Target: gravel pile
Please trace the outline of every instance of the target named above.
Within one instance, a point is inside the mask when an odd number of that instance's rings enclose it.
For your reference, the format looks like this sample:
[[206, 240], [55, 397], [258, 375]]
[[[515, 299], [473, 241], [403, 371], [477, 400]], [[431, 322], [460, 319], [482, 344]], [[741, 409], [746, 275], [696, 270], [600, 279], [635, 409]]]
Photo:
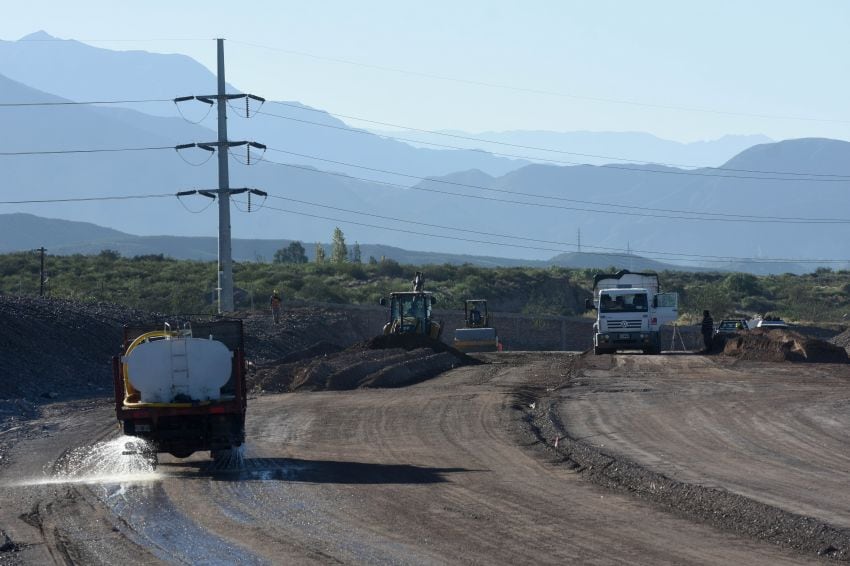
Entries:
[[0, 399], [52, 399], [109, 394], [112, 390], [111, 357], [119, 351], [122, 340], [121, 328], [124, 323], [144, 319], [147, 313], [108, 303], [86, 303], [64, 300], [6, 296], [0, 296]]
[[[41, 402], [50, 400], [112, 395], [111, 358], [121, 351], [123, 324], [166, 320], [165, 315], [137, 310], [109, 303], [78, 302], [60, 299], [7, 296], [0, 297], [0, 399], [26, 399]], [[338, 351], [373, 334], [375, 329], [360, 328], [342, 312], [323, 309], [299, 308], [285, 312], [281, 325], [274, 325], [268, 315], [248, 315], [244, 317], [246, 351], [249, 361], [256, 364], [272, 362], [287, 363]]]
[[304, 356], [310, 348], [316, 348], [316, 344], [323, 343], [326, 351], [316, 351], [314, 355], [328, 353], [334, 349], [341, 350], [374, 334], [379, 328], [370, 327], [364, 320], [349, 316], [346, 312], [321, 308], [298, 307], [286, 309], [282, 314], [280, 324], [275, 325], [268, 314], [245, 313], [242, 317], [244, 322], [246, 355], [248, 359], [260, 366], [270, 364], [277, 364], [297, 361], [287, 357], [300, 352]]
[[746, 360], [781, 362], [783, 361], [825, 363], [848, 363], [848, 353], [843, 347], [830, 342], [804, 336], [797, 332], [779, 329], [768, 330], [760, 329], [742, 332], [726, 339], [722, 351], [724, 355], [737, 357]]
[[[423, 380], [460, 364], [475, 363], [472, 359], [442, 343], [420, 336], [370, 338], [377, 331], [366, 320], [348, 316], [347, 312], [321, 308], [299, 307], [284, 311], [281, 323], [275, 325], [268, 314], [243, 314], [246, 354], [253, 371], [249, 371], [248, 384], [252, 391], [274, 391], [340, 389], [368, 386], [396, 386]], [[0, 399], [23, 399], [39, 403], [56, 400], [112, 395], [111, 357], [120, 352], [123, 324], [167, 320], [164, 315], [135, 310], [115, 304], [78, 302], [58, 299], [6, 296], [0, 296]]]
[[846, 349], [850, 349], [850, 328], [833, 337], [829, 341], [831, 343]]
[[[375, 337], [367, 341], [358, 343], [341, 352], [325, 352], [316, 357], [304, 357], [296, 354], [294, 361], [281, 360], [282, 363], [264, 365], [252, 376], [250, 385], [255, 392], [282, 392], [304, 390], [312, 391], [329, 390], [346, 390], [371, 387], [399, 387], [423, 381], [455, 367], [480, 362], [443, 343], [421, 335], [392, 335]], [[319, 342], [307, 351], [320, 351], [327, 348]]]

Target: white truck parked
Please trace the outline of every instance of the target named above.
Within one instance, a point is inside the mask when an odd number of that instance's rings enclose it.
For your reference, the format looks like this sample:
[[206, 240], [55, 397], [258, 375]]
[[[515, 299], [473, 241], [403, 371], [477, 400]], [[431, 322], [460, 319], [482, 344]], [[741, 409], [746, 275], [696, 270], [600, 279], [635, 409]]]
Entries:
[[586, 308], [598, 312], [594, 327], [594, 353], [598, 355], [604, 353], [613, 353], [619, 350], [640, 350], [645, 353], [656, 354], [661, 352], [660, 335], [660, 326], [678, 319], [678, 293], [660, 293], [658, 274], [650, 273], [634, 273], [623, 270], [614, 274], [597, 274], [594, 279], [593, 299], [586, 300]]

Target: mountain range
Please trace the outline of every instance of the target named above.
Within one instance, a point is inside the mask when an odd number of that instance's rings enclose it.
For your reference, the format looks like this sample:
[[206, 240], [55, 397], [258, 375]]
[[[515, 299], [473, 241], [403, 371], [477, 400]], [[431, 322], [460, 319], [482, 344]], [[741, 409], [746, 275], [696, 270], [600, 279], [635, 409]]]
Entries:
[[[234, 197], [233, 236], [276, 241], [327, 241], [335, 225], [343, 228], [350, 242], [374, 243], [412, 250], [547, 262], [557, 255], [576, 252], [579, 235], [585, 252], [623, 254], [626, 250], [662, 262], [728, 269], [737, 258], [847, 258], [844, 188], [850, 175], [850, 143], [822, 138], [757, 144], [736, 154], [718, 169], [618, 163], [570, 166], [534, 163], [475, 151], [435, 150], [414, 146], [351, 127], [327, 113], [296, 102], [267, 103], [259, 110], [286, 118], [260, 114], [240, 119], [237, 106], [229, 110], [230, 139], [253, 139], [270, 145], [265, 160], [243, 166], [244, 149], [232, 149], [230, 186], [252, 186], [268, 191], [270, 199], [253, 199], [250, 210], [244, 196]], [[89, 222], [136, 235], [215, 236], [217, 224], [216, 207], [203, 196], [169, 197], [186, 188], [217, 188], [216, 161], [199, 149], [174, 152], [174, 144], [214, 140], [213, 122], [188, 123], [167, 103], [134, 104], [132, 108], [90, 105], [0, 108], [0, 152], [103, 148], [166, 147], [160, 150], [50, 155], [0, 155], [0, 181], [5, 203], [0, 210]], [[41, 34], [0, 46], [0, 103], [165, 98], [186, 94], [208, 94], [215, 85], [214, 75], [189, 57], [106, 50]], [[130, 200], [13, 204], [7, 201], [78, 198], [91, 196], [146, 196]], [[588, 144], [586, 154], [615, 155], [626, 147]], [[807, 217], [834, 219], [828, 222], [804, 223]], [[201, 107], [183, 111], [196, 119]]]
[[[48, 253], [56, 255], [97, 254], [105, 250], [115, 251], [126, 257], [161, 254], [176, 259], [211, 261], [217, 259], [217, 239], [213, 237], [137, 236], [89, 223], [37, 217], [29, 214], [0, 214], [0, 253], [27, 251], [45, 247]], [[659, 271], [670, 270], [705, 271], [705, 268], [683, 267], [670, 263], [656, 261], [633, 254], [590, 253], [576, 252], [560, 254], [546, 260], [536, 260], [408, 250], [393, 246], [366, 243], [361, 245], [361, 257], [364, 262], [371, 256], [377, 259], [388, 258], [403, 264], [417, 265], [436, 264], [468, 264], [483, 267], [533, 267], [542, 268], [552, 266], [575, 268], [624, 269], [635, 271]], [[288, 246], [292, 240], [257, 239], [236, 238], [231, 242], [234, 261], [249, 262], [270, 262], [276, 251]], [[780, 273], [805, 273], [806, 266], [790, 264], [744, 262], [729, 270], [759, 274]], [[311, 262], [315, 259], [315, 245], [305, 245], [305, 252]], [[331, 244], [323, 243], [326, 253], [330, 257]]]
[[621, 162], [653, 163], [694, 167], [718, 167], [742, 151], [758, 144], [769, 143], [773, 140], [763, 135], [727, 135], [715, 140], [705, 140], [686, 143], [663, 139], [645, 132], [604, 132], [584, 131], [564, 132], [533, 130], [491, 131], [474, 133], [456, 130], [440, 130], [433, 132], [411, 132], [392, 130], [371, 130], [380, 135], [402, 135], [416, 145], [427, 147], [427, 143], [454, 144], [493, 152], [523, 155], [529, 161], [570, 164], [583, 163], [600, 165]]

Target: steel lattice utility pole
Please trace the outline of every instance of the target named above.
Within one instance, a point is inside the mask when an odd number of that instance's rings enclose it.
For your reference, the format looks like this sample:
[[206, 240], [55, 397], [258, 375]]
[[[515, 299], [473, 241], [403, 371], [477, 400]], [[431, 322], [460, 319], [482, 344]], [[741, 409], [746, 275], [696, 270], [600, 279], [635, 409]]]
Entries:
[[[244, 188], [231, 189], [229, 185], [229, 172], [228, 168], [229, 148], [244, 145], [265, 151], [266, 146], [252, 141], [227, 141], [227, 105], [229, 100], [242, 98], [251, 99], [263, 103], [266, 99], [250, 94], [226, 94], [225, 89], [224, 39], [217, 39], [217, 95], [187, 96], [175, 98], [173, 102], [178, 103], [191, 100], [196, 100], [210, 105], [217, 104], [218, 137], [216, 142], [182, 144], [175, 147], [177, 151], [193, 147], [200, 148], [210, 152], [218, 151], [218, 164], [219, 182], [217, 190], [190, 190], [177, 193], [178, 197], [198, 194], [211, 198], [218, 198], [219, 222], [218, 251], [218, 313], [230, 312], [234, 310], [234, 286], [232, 264], [232, 253], [230, 211], [230, 195], [248, 193], [266, 197], [266, 193], [257, 189]], [[248, 114], [248, 100], [246, 100], [246, 117]], [[250, 148], [247, 159], [250, 165]]]
[[218, 115], [218, 154], [219, 188], [217, 192], [218, 198], [219, 222], [218, 251], [218, 263], [219, 313], [234, 311], [232, 259], [231, 228], [230, 219], [230, 202], [227, 129], [226, 116], [227, 100], [225, 88], [224, 41], [220, 37], [217, 41], [217, 73], [218, 85], [216, 98]]

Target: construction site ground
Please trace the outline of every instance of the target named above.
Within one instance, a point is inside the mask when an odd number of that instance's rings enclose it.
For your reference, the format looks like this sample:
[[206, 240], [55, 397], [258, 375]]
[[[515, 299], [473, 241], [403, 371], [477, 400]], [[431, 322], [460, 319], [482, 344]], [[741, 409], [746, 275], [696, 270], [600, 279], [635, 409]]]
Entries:
[[379, 367], [354, 388], [301, 387], [290, 393], [255, 393], [249, 401], [247, 440], [242, 459], [217, 467], [202, 453], [182, 461], [163, 454], [156, 471], [131, 456], [122, 456], [113, 407], [96, 375], [88, 395], [70, 395], [57, 386], [57, 397], [9, 396], [0, 405], [0, 564], [129, 564], [166, 563], [555, 564], [791, 564], [850, 560], [850, 517], [846, 484], [850, 453], [846, 447], [850, 393], [850, 364], [767, 362], [693, 353], [593, 355], [561, 352], [511, 352], [476, 355], [479, 364], [438, 348], [366, 344], [353, 329], [347, 351], [329, 330], [324, 340], [333, 346], [314, 347], [293, 335], [289, 344], [257, 337], [279, 332], [264, 325], [252, 335], [259, 374], [290, 364], [302, 370], [326, 362], [331, 373], [343, 369], [334, 360], [382, 350], [398, 362], [413, 353], [423, 359], [453, 357], [452, 366], [404, 383], [373, 381]]

